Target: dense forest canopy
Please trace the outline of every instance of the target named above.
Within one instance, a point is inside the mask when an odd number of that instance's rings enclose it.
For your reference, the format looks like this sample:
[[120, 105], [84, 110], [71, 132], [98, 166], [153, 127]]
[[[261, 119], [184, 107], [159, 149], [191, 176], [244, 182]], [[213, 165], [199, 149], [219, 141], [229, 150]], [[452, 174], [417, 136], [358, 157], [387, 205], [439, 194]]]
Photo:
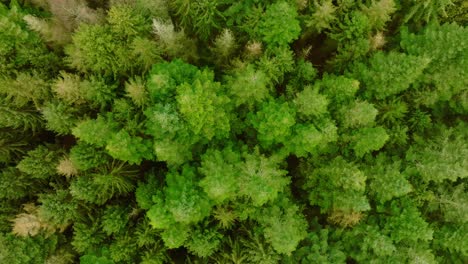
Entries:
[[18, 264], [229, 263], [308, 263], [468, 263], [468, 26], [468, 0], [70, 0], [0, 0], [0, 263]]

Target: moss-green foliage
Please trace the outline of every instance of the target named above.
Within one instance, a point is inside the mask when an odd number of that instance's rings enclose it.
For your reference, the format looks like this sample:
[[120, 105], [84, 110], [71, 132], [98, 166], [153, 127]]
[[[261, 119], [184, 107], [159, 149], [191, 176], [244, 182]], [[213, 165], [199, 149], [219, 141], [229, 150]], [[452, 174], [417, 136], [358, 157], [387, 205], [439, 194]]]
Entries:
[[227, 148], [221, 151], [210, 149], [202, 156], [202, 161], [199, 170], [201, 174], [205, 176], [200, 182], [200, 185], [212, 200], [216, 203], [221, 203], [226, 200], [235, 198], [238, 192], [238, 181], [236, 172], [238, 169], [237, 165], [240, 163], [240, 155], [231, 149]]
[[101, 149], [98, 149], [91, 145], [82, 141], [78, 141], [70, 150], [70, 159], [75, 167], [79, 170], [85, 171], [94, 168], [96, 168], [107, 163], [110, 160], [108, 155]]
[[128, 209], [124, 207], [114, 206], [109, 206], [104, 212], [102, 224], [103, 224], [103, 229], [108, 235], [113, 234], [117, 234], [123, 231], [124, 231], [126, 225], [128, 221], [128, 213], [129, 215]]
[[319, 93], [317, 87], [306, 86], [302, 92], [296, 94], [297, 97], [294, 102], [297, 108], [297, 112], [306, 117], [317, 117], [321, 116], [327, 112], [327, 107], [329, 103], [328, 98], [324, 95]]
[[117, 133], [113, 135], [111, 139], [107, 142], [106, 149], [109, 154], [114, 158], [126, 161], [130, 164], [140, 164], [143, 159], [149, 159], [152, 157], [151, 152], [151, 146], [150, 142], [143, 139], [139, 137], [133, 137], [124, 130], [122, 130]]
[[22, 130], [25, 131], [30, 131], [33, 133], [40, 131], [43, 127], [43, 121], [38, 110], [28, 106], [19, 108], [12, 106], [8, 106], [8, 101], [4, 99], [0, 99], [1, 104], [0, 107], [0, 113], [2, 117], [0, 120], [0, 125], [2, 128], [15, 130], [19, 132]]
[[198, 1], [176, 0], [170, 4], [171, 8], [175, 10], [182, 26], [193, 32], [196, 35], [205, 40], [206, 40], [210, 37], [212, 33], [221, 28], [222, 22], [224, 22], [224, 17], [220, 9], [224, 5], [223, 1], [210, 1], [206, 0]]
[[467, 157], [468, 59], [467, 4], [462, 0], [371, 0], [367, 1], [333, 0], [106, 0], [15, 0], [0, 2], [0, 263], [37, 264], [110, 263], [262, 263], [266, 264], [353, 263], [468, 263]]
[[333, 234], [330, 234], [330, 229], [320, 229], [313, 232], [310, 232], [304, 241], [303, 247], [299, 247], [290, 262], [297, 263], [315, 263], [313, 264], [324, 263], [328, 264], [337, 263], [346, 263], [346, 254], [344, 253], [344, 249], [342, 245], [339, 241], [334, 240]]
[[467, 29], [456, 24], [445, 24], [440, 26], [436, 25], [431, 25], [425, 28], [422, 33], [417, 35], [410, 33], [405, 30], [402, 35], [401, 47], [410, 55], [429, 58], [430, 61], [423, 73], [423, 78], [419, 79], [421, 83], [415, 93], [419, 96], [415, 101], [426, 106], [433, 107], [439, 102], [448, 102], [449, 106], [457, 113], [467, 113], [466, 104], [463, 102], [466, 97], [466, 90], [467, 80], [466, 76], [467, 60], [467, 53], [462, 51], [467, 49], [468, 45]]
[[355, 71], [359, 71], [356, 74], [356, 79], [362, 80], [363, 84], [366, 88], [366, 93], [368, 97], [374, 97], [378, 99], [382, 99], [399, 93], [409, 88], [411, 84], [415, 82], [420, 76], [430, 61], [430, 58], [420, 57], [416, 57], [409, 55], [398, 53], [394, 53], [384, 54], [379, 52], [372, 56], [369, 63], [369, 67], [358, 70], [363, 66], [356, 66]]
[[18, 163], [17, 167], [20, 171], [29, 175], [33, 178], [37, 178], [42, 179], [48, 178], [56, 174], [56, 167], [58, 163], [58, 159], [59, 157], [57, 152], [42, 145], [35, 149], [28, 152], [26, 156]]
[[59, 101], [55, 102], [50, 102], [46, 104], [42, 110], [43, 117], [46, 121], [46, 128], [51, 131], [53, 131], [60, 135], [70, 134], [72, 126], [78, 121], [77, 114], [76, 110], [65, 103]]
[[279, 1], [267, 7], [264, 15], [258, 25], [258, 33], [261, 37], [263, 41], [269, 45], [273, 46], [277, 45], [281, 46], [286, 45], [298, 38], [301, 30], [297, 16], [297, 12], [294, 7], [285, 1]]
[[254, 115], [253, 113], [248, 116], [248, 119], [251, 123], [258, 133], [257, 139], [266, 146], [276, 143], [284, 142], [291, 133], [291, 128], [295, 123], [295, 109], [289, 106], [288, 102], [274, 101], [270, 101], [261, 105], [259, 110]]
[[29, 13], [15, 1], [11, 1], [9, 8], [0, 2], [0, 39], [2, 39], [2, 43], [0, 46], [0, 75], [11, 75], [18, 71], [22, 71], [26, 73], [37, 71], [45, 75], [53, 74], [57, 69], [60, 64], [58, 55], [52, 52], [48, 52], [47, 47], [36, 32], [29, 31], [22, 17]]
[[76, 125], [72, 130], [73, 135], [81, 140], [86, 143], [95, 145], [101, 147], [106, 146], [107, 143], [117, 131], [118, 123], [109, 118], [107, 118], [100, 116], [96, 119], [92, 119], [84, 120], [76, 124]]
[[212, 74], [205, 70], [198, 75], [192, 84], [185, 83], [177, 87], [177, 94], [176, 98], [179, 111], [187, 123], [193, 133], [198, 136], [199, 135], [209, 140], [216, 136], [218, 138], [226, 137], [230, 129], [229, 122], [229, 107], [230, 101], [228, 97], [223, 95], [224, 91], [220, 83], [214, 82]]
[[[93, 72], [99, 74], [107, 75], [130, 74], [137, 70], [147, 70], [150, 65], [159, 60], [158, 48], [155, 42], [148, 40], [142, 45], [143, 38], [148, 38], [151, 28], [151, 20], [130, 6], [124, 4], [112, 6], [107, 15], [107, 25], [95, 25], [81, 24], [75, 33], [72, 37], [72, 44], [66, 47], [67, 59], [71, 66], [82, 72]], [[141, 49], [144, 45], [148, 53], [142, 54]]]
[[28, 195], [28, 189], [32, 183], [25, 174], [21, 173], [17, 168], [11, 167], [5, 167], [0, 175], [0, 185], [4, 190], [1, 194], [0, 198], [6, 200], [4, 201], [20, 199]]
[[282, 197], [278, 199], [277, 205], [273, 206], [270, 208], [265, 208], [261, 211], [261, 215], [257, 218], [260, 224], [263, 228], [264, 234], [266, 239], [278, 253], [289, 255], [296, 249], [300, 241], [304, 239], [307, 233], [306, 231], [308, 226], [303, 216], [300, 212], [298, 207], [285, 198]]
[[401, 161], [394, 162], [383, 154], [380, 154], [376, 160], [376, 164], [370, 167], [369, 168], [368, 176], [372, 179], [369, 185], [370, 189], [370, 193], [374, 194], [376, 196], [376, 200], [382, 203], [384, 203], [396, 197], [404, 196], [413, 190], [410, 182], [406, 179], [406, 175], [401, 171]]
[[113, 161], [113, 162], [95, 170], [94, 172], [87, 174], [72, 181], [70, 185], [70, 192], [75, 199], [97, 204], [103, 204], [113, 197], [127, 195], [135, 189], [134, 177], [136, 172], [126, 164]]
[[73, 200], [68, 190], [57, 190], [55, 193], [43, 194], [38, 200], [41, 204], [39, 211], [41, 218], [43, 218], [47, 221], [55, 226], [62, 228], [66, 228], [70, 224], [78, 217], [78, 205], [75, 200]]
[[354, 142], [351, 144], [356, 156], [360, 157], [364, 156], [364, 154], [381, 149], [389, 138], [389, 137], [385, 130], [381, 127], [376, 127], [374, 128], [365, 128], [357, 130], [357, 132], [353, 134], [352, 139]]
[[222, 236], [215, 229], [209, 229], [205, 227], [199, 227], [192, 233], [190, 239], [187, 243], [187, 247], [190, 252], [198, 256], [203, 257], [207, 257], [211, 255], [219, 248]]
[[198, 222], [209, 215], [210, 207], [210, 203], [205, 194], [195, 184], [195, 175], [192, 167], [184, 167], [181, 174], [176, 172], [172, 173], [167, 176], [167, 187], [164, 191], [166, 204], [168, 210], [176, 222], [187, 224], [194, 222]]
[[44, 263], [48, 256], [56, 250], [58, 241], [56, 236], [48, 238], [41, 237], [33, 237], [19, 238], [11, 234], [2, 234], [0, 237], [0, 258], [3, 261], [7, 261], [11, 263], [19, 264], [26, 263]]
[[366, 181], [367, 177], [356, 165], [348, 162], [341, 157], [337, 157], [328, 164], [313, 170], [310, 175], [305, 175], [308, 179], [307, 185], [303, 186], [309, 190], [309, 199], [312, 205], [319, 205], [322, 211], [327, 212], [332, 210], [351, 211], [365, 211], [371, 209], [365, 193]]
[[418, 148], [410, 148], [407, 154], [407, 159], [411, 162], [412, 166], [420, 175], [424, 181], [428, 182], [430, 181], [441, 182], [445, 180], [455, 181], [460, 178], [464, 178], [468, 177], [468, 166], [467, 161], [462, 157], [466, 156], [467, 150], [467, 140], [466, 125], [459, 125], [457, 127], [444, 131], [442, 135], [438, 135], [438, 137], [427, 142], [417, 142], [422, 145]]
[[249, 64], [243, 68], [236, 70], [233, 76], [227, 76], [228, 80], [227, 87], [228, 94], [232, 96], [232, 100], [235, 102], [236, 106], [243, 104], [253, 104], [264, 101], [269, 95], [268, 83], [269, 81], [264, 72], [255, 68], [252, 64]]

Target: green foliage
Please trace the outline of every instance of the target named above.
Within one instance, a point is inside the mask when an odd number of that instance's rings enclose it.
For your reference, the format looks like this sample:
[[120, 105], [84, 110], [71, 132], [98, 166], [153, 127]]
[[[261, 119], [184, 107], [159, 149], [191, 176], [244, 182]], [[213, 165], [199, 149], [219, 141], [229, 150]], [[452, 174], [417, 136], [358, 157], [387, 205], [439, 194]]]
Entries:
[[154, 196], [153, 198], [153, 202], [147, 213], [147, 216], [149, 220], [152, 227], [158, 229], [166, 229], [167, 235], [169, 235], [171, 231], [167, 231], [172, 225], [176, 224], [174, 219], [172, 215], [169, 213], [167, 208], [165, 207], [164, 202], [161, 198], [161, 200], [156, 202]]
[[269, 264], [278, 263], [281, 257], [278, 253], [276, 253], [272, 247], [266, 242], [264, 238], [259, 231], [247, 233], [247, 239], [241, 241], [245, 248], [244, 251], [246, 256], [247, 262], [256, 263]]
[[195, 178], [196, 176], [193, 168], [186, 166], [184, 166], [181, 173], [173, 172], [167, 175], [166, 179], [167, 183], [167, 186], [164, 191], [167, 209], [173, 216], [175, 221], [185, 224], [194, 223], [198, 222], [209, 215], [211, 208], [210, 202], [205, 195], [195, 184]]
[[62, 72], [60, 74], [61, 76], [53, 83], [52, 89], [58, 98], [69, 104], [77, 103], [78, 104], [83, 103], [83, 96], [80, 91], [80, 83], [81, 79], [78, 75]]
[[297, 109], [298, 113], [306, 117], [319, 117], [327, 113], [327, 108], [329, 101], [326, 96], [318, 92], [318, 87], [306, 86], [302, 92], [296, 94], [297, 98], [293, 101]]
[[233, 100], [236, 105], [249, 104], [253, 104], [261, 102], [266, 99], [269, 95], [269, 89], [268, 85], [269, 81], [265, 74], [260, 70], [256, 69], [251, 63], [243, 68], [236, 71], [231, 78], [228, 79], [227, 89], [229, 94]]
[[325, 75], [322, 80], [317, 83], [316, 82], [316, 86], [320, 87], [320, 90], [337, 105], [343, 104], [351, 99], [353, 99], [359, 88], [360, 82], [356, 80], [344, 77], [344, 76]]
[[183, 245], [184, 242], [188, 239], [189, 235], [189, 230], [187, 226], [182, 224], [176, 223], [177, 224], [173, 224], [161, 233], [161, 237], [164, 242], [165, 246], [170, 249], [173, 248], [177, 248]]
[[268, 50], [260, 59], [258, 63], [259, 70], [263, 71], [271, 82], [275, 84], [278, 84], [284, 81], [284, 77], [287, 73], [291, 72], [294, 68], [294, 55], [292, 51], [289, 47], [282, 46], [280, 47], [275, 47]]
[[118, 36], [124, 36], [128, 37], [136, 35], [144, 34], [150, 31], [151, 25], [148, 20], [142, 13], [128, 5], [113, 5], [109, 10], [107, 18], [108, 22], [111, 26], [111, 31]]
[[147, 183], [139, 182], [136, 191], [135, 190], [136, 202], [137, 202], [139, 207], [143, 209], [148, 210], [152, 207], [153, 203], [153, 195], [157, 195], [158, 187], [158, 183], [155, 175], [153, 174], [149, 174], [148, 177], [148, 181]]
[[179, 0], [66, 0], [2, 1], [0, 10], [0, 263], [64, 264], [75, 263], [288, 263], [467, 263], [467, 127], [468, 99], [466, 5], [463, 0], [363, 0], [247, 0], [243, 1]]
[[390, 208], [390, 217], [387, 218], [387, 221], [383, 229], [395, 242], [406, 241], [412, 243], [420, 241], [427, 241], [433, 239], [433, 230], [430, 228], [428, 223], [422, 218], [418, 209], [406, 199], [403, 199], [399, 201], [397, 200], [391, 203]]
[[342, 251], [344, 250], [341, 243], [332, 241], [332, 235], [328, 234], [331, 232], [327, 229], [321, 229], [314, 232], [310, 232], [305, 240], [307, 244], [301, 247], [294, 253], [293, 258], [298, 263], [312, 263], [316, 264], [321, 263], [327, 264], [338, 263], [346, 263], [346, 254]]
[[83, 264], [113, 264], [114, 262], [103, 256], [89, 255], [82, 255], [84, 256], [80, 257], [80, 263]]
[[337, 18], [335, 13], [337, 8], [333, 3], [332, 0], [326, 0], [322, 1], [314, 1], [312, 6], [310, 7], [311, 11], [311, 15], [306, 18], [305, 22], [307, 27], [310, 28], [319, 33], [326, 29], [330, 29], [331, 23], [335, 21]]
[[94, 168], [98, 167], [106, 163], [110, 160], [108, 156], [105, 152], [89, 144], [82, 141], [80, 141], [70, 149], [70, 159], [74, 165], [80, 170], [85, 171]]
[[30, 263], [44, 263], [49, 253], [53, 252], [57, 245], [57, 237], [52, 237], [47, 239], [41, 236], [39, 236], [32, 238], [31, 237], [21, 238], [16, 237], [12, 234], [0, 234], [0, 260], [15, 264]]
[[371, 29], [371, 25], [368, 17], [363, 12], [357, 11], [353, 11], [346, 14], [344, 18], [332, 32], [330, 38], [338, 42], [337, 49], [337, 53], [331, 64], [337, 71], [343, 70], [345, 65], [351, 61], [361, 58], [370, 50], [369, 36]]
[[466, 71], [467, 65], [467, 53], [462, 51], [468, 48], [467, 29], [454, 24], [446, 24], [441, 26], [435, 25], [429, 26], [418, 35], [408, 33], [408, 31], [403, 31], [401, 43], [401, 47], [410, 55], [429, 58], [430, 62], [425, 71], [421, 82], [424, 84], [416, 93], [419, 98], [415, 101], [424, 105], [432, 106], [439, 101], [448, 101], [452, 100], [457, 101], [464, 96], [459, 97], [455, 96], [463, 91], [467, 84]]
[[127, 96], [131, 98], [134, 104], [140, 107], [147, 104], [148, 100], [148, 93], [143, 80], [139, 77], [137, 77], [137, 78], [129, 80], [130, 81], [126, 83], [125, 87], [127, 94]]
[[0, 186], [3, 191], [0, 194], [0, 199], [11, 200], [20, 199], [28, 195], [28, 191], [31, 183], [27, 181], [27, 177], [23, 174], [17, 169], [13, 167], [8, 167], [1, 170], [0, 175]]
[[150, 98], [156, 102], [164, 101], [168, 96], [172, 96], [175, 92], [177, 86], [186, 83], [192, 83], [195, 78], [195, 76], [198, 71], [196, 67], [187, 63], [184, 63], [182, 60], [178, 59], [170, 62], [165, 62], [153, 65], [150, 73], [148, 77], [147, 86]]
[[39, 197], [39, 201], [41, 205], [39, 209], [39, 216], [49, 223], [60, 228], [64, 229], [75, 220], [78, 215], [78, 205], [75, 201], [71, 199], [71, 196], [68, 190], [58, 190], [54, 193], [44, 194]]
[[275, 206], [265, 208], [261, 213], [258, 220], [264, 229], [264, 234], [266, 239], [278, 253], [289, 255], [296, 249], [300, 241], [306, 237], [307, 223], [303, 216], [301, 215], [297, 206], [293, 204], [286, 198], [281, 197]]
[[375, 166], [371, 166], [368, 174], [371, 179], [371, 182], [369, 186], [372, 193], [376, 196], [378, 201], [384, 203], [394, 198], [403, 196], [412, 191], [412, 187], [406, 178], [404, 174], [401, 173], [401, 161], [392, 162], [382, 154], [377, 157]]
[[[90, 72], [110, 76], [125, 75], [138, 71], [147, 70], [150, 65], [157, 62], [160, 58], [158, 49], [153, 41], [146, 39], [150, 32], [151, 28], [151, 23], [150, 19], [128, 5], [113, 5], [108, 12], [107, 20], [108, 24], [96, 25], [80, 24], [77, 30], [72, 36], [72, 44], [66, 47], [65, 51], [68, 56], [67, 60], [70, 65], [80, 71], [86, 73]], [[141, 48], [149, 51], [149, 56], [144, 59]]]
[[384, 128], [380, 127], [376, 127], [372, 128], [364, 128], [360, 129], [353, 135], [353, 139], [354, 143], [353, 142], [352, 147], [357, 157], [363, 157], [365, 154], [381, 149], [385, 144], [389, 138], [389, 137]]
[[468, 227], [466, 223], [459, 225], [448, 224], [443, 226], [434, 234], [435, 240], [439, 247], [450, 252], [456, 253], [452, 255], [458, 255], [462, 258], [468, 256], [467, 247], [467, 231]]
[[467, 171], [468, 167], [467, 161], [464, 158], [468, 150], [466, 140], [467, 136], [466, 132], [465, 125], [459, 125], [458, 127], [446, 130], [443, 134], [439, 135], [436, 139], [427, 142], [421, 142], [418, 147], [411, 147], [407, 153], [407, 158], [419, 173], [425, 182], [429, 182], [430, 181], [441, 182], [445, 180], [455, 181], [460, 178], [466, 178], [468, 175]]
[[218, 36], [215, 40], [214, 42], [214, 46], [212, 49], [213, 52], [216, 57], [215, 61], [218, 65], [222, 66], [223, 64], [227, 63], [230, 58], [238, 47], [235, 37], [231, 31], [227, 29], [224, 29]]
[[60, 135], [65, 135], [71, 133], [71, 129], [78, 121], [76, 114], [76, 110], [68, 105], [62, 102], [50, 102], [44, 106], [42, 110], [42, 114], [46, 122], [46, 127], [47, 129], [55, 132]]
[[181, 58], [188, 61], [196, 61], [198, 57], [196, 50], [197, 49], [196, 44], [194, 40], [187, 37], [183, 29], [176, 31], [174, 25], [171, 20], [165, 21], [158, 19], [153, 19], [153, 30], [155, 34], [159, 39], [158, 43], [165, 52], [172, 58], [177, 59]]
[[211, 255], [219, 248], [220, 244], [221, 234], [217, 232], [217, 230], [207, 228], [203, 227], [204, 228], [197, 228], [191, 233], [189, 241], [187, 243], [187, 247], [191, 253], [195, 254], [201, 257], [207, 257]]
[[0, 3], [0, 40], [0, 76], [8, 76], [17, 71], [32, 72], [37, 71], [43, 74], [48, 75], [53, 74], [57, 69], [60, 64], [57, 54], [49, 52], [46, 46], [36, 33], [28, 31], [26, 25], [23, 21], [22, 17], [27, 14], [16, 1], [11, 4], [10, 9]]
[[224, 19], [223, 13], [219, 10], [219, 7], [223, 2], [205, 0], [200, 1], [180, 0], [176, 0], [171, 2], [171, 6], [175, 9], [177, 14], [179, 17], [181, 24], [184, 28], [193, 28], [194, 32], [201, 38], [205, 40], [209, 38], [213, 31], [220, 29], [221, 25]]
[[368, 69], [364, 66], [358, 66], [355, 68], [356, 72], [354, 75], [357, 79], [361, 80], [365, 86], [365, 93], [368, 98], [372, 98], [383, 99], [392, 95], [395, 95], [409, 88], [411, 84], [417, 80], [430, 62], [430, 59], [423, 57], [417, 57], [400, 53], [392, 53], [386, 54], [378, 52], [370, 58]]
[[68, 47], [66, 50], [69, 57], [69, 63], [75, 68], [83, 72], [91, 71], [96, 73], [111, 74], [122, 73], [129, 69], [130, 67], [125, 47], [114, 40], [110, 27], [98, 25], [81, 25], [77, 31], [73, 36], [73, 45]]
[[269, 146], [273, 144], [285, 142], [287, 137], [291, 135], [291, 128], [295, 123], [295, 109], [289, 106], [288, 102], [274, 101], [270, 101], [262, 104], [260, 109], [255, 114], [251, 113], [249, 114], [248, 119], [258, 133], [257, 137], [260, 142], [266, 146]]
[[102, 230], [108, 234], [106, 235], [117, 234], [121, 232], [124, 231], [126, 224], [127, 226], [129, 211], [128, 213], [128, 208], [123, 207], [119, 206], [110, 206], [106, 208], [102, 217]]
[[192, 84], [184, 83], [177, 88], [177, 95], [176, 99], [178, 104], [178, 109], [194, 134], [202, 136], [209, 140], [214, 137], [221, 138], [225, 138], [230, 129], [229, 120], [229, 108], [230, 100], [227, 96], [223, 95], [224, 91], [220, 83], [214, 82], [212, 73], [208, 71], [202, 71], [197, 77]]
[[29, 145], [28, 140], [30, 140], [31, 136], [24, 132], [20, 131], [11, 130], [11, 129], [0, 128], [0, 163], [8, 163], [15, 159], [24, 154]]
[[150, 142], [139, 137], [129, 135], [127, 131], [121, 130], [110, 138], [107, 143], [106, 148], [108, 152], [113, 158], [118, 159], [129, 162], [129, 164], [140, 164], [143, 159], [149, 159], [152, 157], [151, 148]]
[[445, 23], [450, 23], [455, 22], [459, 25], [467, 25], [468, 19], [467, 13], [468, 9], [468, 5], [465, 1], [461, 0], [452, 0], [452, 4], [446, 6], [445, 13], [446, 15], [440, 19]]
[[297, 19], [297, 13], [294, 7], [287, 2], [283, 1], [279, 1], [267, 7], [264, 15], [258, 25], [258, 33], [267, 44], [272, 46], [277, 45], [281, 46], [286, 45], [297, 39], [301, 31], [300, 25]]
[[118, 236], [115, 241], [111, 244], [109, 248], [110, 254], [111, 257], [114, 262], [129, 262], [136, 258], [136, 249], [137, 249], [135, 244], [131, 237], [127, 235], [121, 235], [123, 236]]
[[467, 194], [465, 190], [465, 184], [464, 183], [454, 186], [447, 187], [447, 185], [438, 187], [437, 194], [435, 199], [429, 203], [431, 206], [431, 211], [439, 209], [443, 215], [443, 219], [447, 222], [454, 223], [458, 223], [462, 224], [467, 222], [468, 216], [468, 212], [465, 201], [467, 197]]
[[114, 91], [116, 87], [113, 85], [108, 85], [104, 78], [92, 76], [88, 79], [83, 80], [77, 75], [69, 74], [61, 71], [60, 79], [56, 80], [52, 88], [57, 96], [62, 100], [68, 104], [83, 104], [88, 101], [92, 107], [101, 107], [106, 105], [115, 95]]
[[80, 93], [84, 99], [91, 103], [92, 106], [96, 107], [100, 107], [104, 106], [115, 98], [115, 93], [116, 85], [108, 84], [104, 78], [95, 76], [91, 76], [89, 79], [83, 80], [80, 84]]
[[385, 26], [385, 24], [391, 20], [391, 16], [396, 10], [396, 4], [394, 0], [385, 0], [375, 1], [373, 0], [370, 6], [363, 6], [363, 12], [369, 17], [370, 23], [374, 29], [382, 30]]
[[[167, 187], [164, 188], [164, 196], [158, 193], [152, 197], [153, 204], [147, 214], [152, 224], [155, 228], [165, 229], [163, 234], [172, 237], [182, 235], [171, 228], [176, 224], [180, 224], [185, 225], [199, 222], [208, 216], [211, 209], [211, 205], [210, 201], [206, 195], [196, 184], [196, 175], [194, 169], [188, 166], [184, 166], [181, 173], [174, 171], [169, 173], [166, 178]], [[163, 239], [167, 245], [166, 240], [163, 235]], [[171, 241], [173, 238], [166, 238]], [[177, 242], [168, 242], [172, 244]]]
[[361, 225], [347, 233], [343, 237], [345, 241], [350, 240], [347, 244], [352, 241], [359, 239], [360, 243], [356, 245], [349, 244], [352, 257], [358, 261], [364, 262], [373, 260], [379, 263], [383, 263], [387, 261], [401, 261], [401, 256], [398, 256], [397, 247], [389, 236], [382, 234], [381, 230], [373, 226], [365, 226]]
[[404, 2], [407, 9], [409, 6], [409, 11], [404, 18], [405, 22], [407, 22], [411, 20], [416, 21], [423, 21], [427, 22], [436, 21], [441, 17], [446, 16], [446, 8], [451, 5], [453, 5], [453, 0], [425, 0], [421, 1], [408, 3]]
[[116, 132], [118, 125], [119, 124], [109, 118], [106, 118], [99, 115], [97, 119], [92, 119], [84, 120], [78, 123], [72, 130], [73, 135], [81, 140], [86, 143], [95, 145], [100, 147], [104, 147], [110, 139]]
[[16, 74], [15, 78], [8, 78], [4, 77], [0, 79], [1, 80], [0, 89], [0, 94], [4, 95], [6, 100], [13, 106], [21, 108], [27, 106], [31, 101], [35, 107], [39, 107], [44, 101], [50, 99], [50, 95], [49, 85], [46, 81], [41, 78], [37, 72], [33, 72], [32, 74], [20, 72]]
[[374, 122], [378, 112], [373, 105], [365, 101], [355, 101], [348, 105], [344, 105], [340, 111], [342, 116], [341, 120], [343, 128], [356, 128], [361, 127], [372, 126]]
[[237, 219], [237, 213], [232, 210], [228, 208], [224, 207], [218, 207], [213, 210], [213, 216], [218, 222], [218, 226], [222, 228], [223, 229], [231, 229], [234, 225]]
[[[295, 89], [297, 89], [302, 86], [306, 83], [310, 83], [316, 79], [318, 74], [318, 70], [314, 67], [312, 63], [303, 59], [299, 58], [295, 66], [295, 71], [292, 75], [291, 79], [290, 79], [288, 84], [287, 91], [289, 93], [294, 92], [292, 93], [296, 92]], [[288, 94], [288, 97], [293, 96], [292, 94]], [[304, 52], [307, 53], [307, 50]], [[305, 86], [304, 89], [305, 91]]]
[[248, 198], [251, 200], [254, 206], [260, 206], [268, 202], [276, 199], [277, 197], [290, 182], [289, 178], [284, 177], [288, 172], [279, 168], [279, 157], [267, 157], [260, 154], [257, 149], [254, 153], [243, 153], [242, 156], [244, 161], [240, 169], [239, 180], [239, 194]]
[[408, 105], [404, 102], [400, 100], [396, 99], [393, 100], [385, 101], [381, 103], [377, 106], [379, 113], [378, 118], [381, 123], [389, 124], [393, 124], [401, 122], [401, 121], [406, 115], [408, 111]]
[[74, 198], [99, 205], [101, 205], [113, 197], [125, 195], [131, 192], [135, 189], [135, 185], [133, 181], [136, 172], [123, 163], [114, 162], [104, 167], [100, 168], [95, 172], [78, 178], [71, 182], [70, 188], [70, 192]]
[[95, 250], [101, 245], [104, 239], [104, 234], [99, 230], [99, 226], [98, 222], [90, 223], [88, 224], [84, 222], [75, 222], [73, 226], [73, 240], [71, 244], [76, 251], [82, 253]]
[[368, 211], [370, 207], [367, 197], [365, 195], [366, 181], [367, 177], [356, 165], [345, 161], [342, 157], [338, 157], [322, 167], [310, 171], [305, 171], [308, 181], [306, 187], [309, 191], [309, 199], [311, 204], [315, 205], [319, 205], [323, 212], [329, 212], [332, 210], [341, 210], [346, 212], [355, 211]]
[[31, 178], [46, 179], [56, 174], [56, 167], [58, 163], [59, 153], [48, 148], [45, 146], [41, 145], [36, 148], [28, 152], [26, 157], [25, 157], [18, 163], [17, 168], [22, 172], [28, 174]]
[[327, 143], [333, 142], [337, 140], [337, 130], [336, 126], [332, 123], [326, 123], [322, 125], [324, 126], [317, 127], [313, 124], [298, 124], [294, 126], [293, 134], [291, 138], [289, 138], [286, 145], [292, 153], [299, 157], [305, 157], [309, 154], [317, 154], [326, 147]]
[[238, 179], [237, 179], [240, 160], [240, 155], [229, 148], [226, 148], [221, 151], [209, 149], [202, 157], [201, 166], [198, 168], [200, 173], [205, 176], [200, 182], [200, 185], [207, 194], [210, 199], [217, 203], [221, 203], [227, 200], [233, 199], [238, 194]]
[[29, 107], [19, 108], [21, 109], [9, 107], [7, 101], [0, 99], [1, 104], [0, 107], [0, 115], [3, 117], [0, 120], [0, 128], [4, 128], [21, 129], [25, 131], [30, 130], [34, 132], [40, 131], [43, 125], [43, 121], [40, 116], [37, 110], [33, 109]]

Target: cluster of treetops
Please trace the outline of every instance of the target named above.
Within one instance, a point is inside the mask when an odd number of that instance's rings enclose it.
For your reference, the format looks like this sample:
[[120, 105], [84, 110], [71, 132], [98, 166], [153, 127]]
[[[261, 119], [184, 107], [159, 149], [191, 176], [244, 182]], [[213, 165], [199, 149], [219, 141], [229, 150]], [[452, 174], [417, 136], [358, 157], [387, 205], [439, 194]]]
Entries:
[[468, 0], [31, 0], [1, 1], [0, 6], [0, 262], [9, 264], [232, 263], [274, 264], [345, 263], [468, 263], [468, 28]]

